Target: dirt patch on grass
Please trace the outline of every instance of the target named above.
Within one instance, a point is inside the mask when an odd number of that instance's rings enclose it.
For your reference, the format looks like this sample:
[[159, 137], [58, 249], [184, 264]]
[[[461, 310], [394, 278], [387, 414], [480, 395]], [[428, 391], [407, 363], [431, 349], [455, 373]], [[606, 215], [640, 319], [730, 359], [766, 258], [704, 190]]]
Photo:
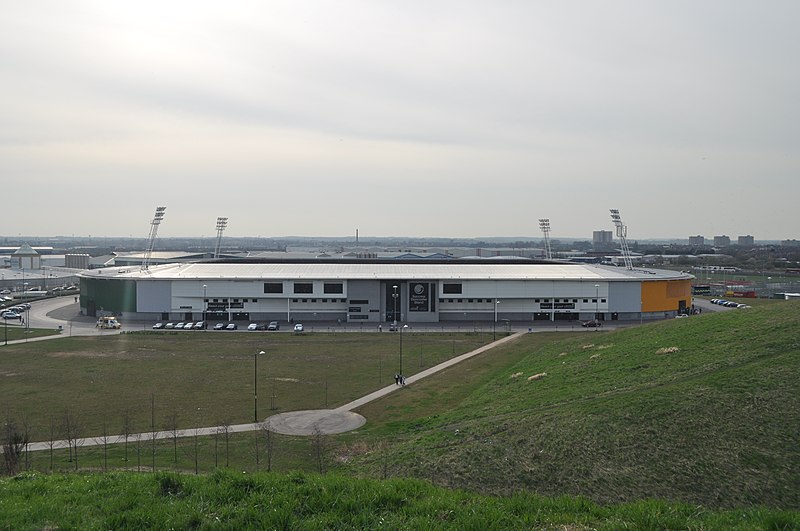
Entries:
[[118, 352], [83, 351], [72, 351], [70, 352], [56, 352], [47, 354], [48, 357], [59, 358], [111, 358], [124, 359], [147, 358], [153, 357], [151, 353], [122, 351]]

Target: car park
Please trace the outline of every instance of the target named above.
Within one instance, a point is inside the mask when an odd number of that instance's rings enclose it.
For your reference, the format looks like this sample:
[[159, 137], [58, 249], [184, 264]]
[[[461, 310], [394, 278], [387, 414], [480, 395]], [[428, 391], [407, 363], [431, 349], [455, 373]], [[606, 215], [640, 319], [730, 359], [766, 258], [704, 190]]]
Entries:
[[225, 329], [226, 325], [226, 323], [219, 322], [221, 323], [216, 323], [213, 328], [213, 330], [221, 330]]
[[197, 330], [206, 328], [206, 322], [204, 321], [197, 321], [193, 326], [193, 328]]
[[175, 323], [169, 322], [164, 325], [165, 330], [166, 329], [171, 329], [175, 328]]
[[238, 325], [235, 323], [229, 323], [225, 326], [225, 330], [236, 330], [238, 329]]
[[296, 323], [294, 326], [294, 332], [296, 333], [300, 333], [304, 331], [304, 327], [302, 323]]
[[280, 326], [280, 325], [278, 321], [271, 321], [267, 327], [267, 330], [271, 331], [275, 331], [279, 330]]
[[163, 329], [164, 327], [164, 323], [160, 322], [156, 323], [155, 323], [152, 328], [157, 330], [159, 329]]

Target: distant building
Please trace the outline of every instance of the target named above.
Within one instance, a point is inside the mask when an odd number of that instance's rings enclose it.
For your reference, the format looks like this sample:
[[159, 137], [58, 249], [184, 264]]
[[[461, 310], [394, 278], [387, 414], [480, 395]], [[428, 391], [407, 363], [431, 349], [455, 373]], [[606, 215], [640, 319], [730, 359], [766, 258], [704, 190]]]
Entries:
[[746, 236], [739, 236], [738, 239], [738, 245], [743, 246], [754, 246], [754, 238], [751, 234]]
[[705, 240], [704, 236], [700, 235], [696, 235], [698, 236], [690, 236], [689, 239], [689, 245], [696, 246], [704, 246], [705, 244]]
[[791, 247], [800, 247], [800, 240], [792, 239], [788, 239], [786, 240], [782, 240], [781, 243], [782, 246]]
[[90, 254], [66, 254], [65, 257], [65, 267], [73, 269], [89, 269], [90, 265]]
[[715, 247], [723, 247], [730, 246], [730, 239], [731, 238], [726, 235], [721, 235], [723, 236], [714, 236], [713, 242]]
[[16, 252], [12, 254], [10, 263], [11, 269], [24, 270], [36, 270], [41, 269], [41, 258], [38, 252], [34, 250], [29, 244], [23, 244]]
[[613, 232], [605, 230], [601, 230], [597, 231], [593, 231], [592, 246], [596, 250], [608, 250], [614, 248]]

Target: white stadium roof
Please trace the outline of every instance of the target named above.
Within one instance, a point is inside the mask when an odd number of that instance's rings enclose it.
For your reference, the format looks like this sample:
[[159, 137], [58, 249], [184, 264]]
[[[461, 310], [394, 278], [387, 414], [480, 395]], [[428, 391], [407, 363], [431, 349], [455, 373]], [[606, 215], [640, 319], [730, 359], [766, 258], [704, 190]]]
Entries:
[[146, 280], [296, 280], [330, 279], [355, 280], [552, 280], [617, 281], [646, 280], [684, 280], [694, 278], [690, 274], [676, 271], [641, 268], [629, 269], [594, 264], [520, 263], [440, 263], [354, 263], [336, 261], [323, 263], [194, 263], [157, 265], [143, 271], [137, 267], [109, 268], [84, 271], [80, 276], [87, 278], [113, 278]]

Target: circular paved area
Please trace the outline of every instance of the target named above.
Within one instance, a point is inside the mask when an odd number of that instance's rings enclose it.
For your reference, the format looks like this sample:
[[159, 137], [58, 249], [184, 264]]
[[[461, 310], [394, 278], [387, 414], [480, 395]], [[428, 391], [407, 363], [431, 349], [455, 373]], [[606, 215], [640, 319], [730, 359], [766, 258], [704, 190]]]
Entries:
[[265, 420], [271, 431], [287, 435], [314, 435], [318, 429], [321, 434], [335, 434], [350, 431], [358, 428], [366, 423], [366, 419], [359, 414], [349, 411], [328, 410], [308, 410], [283, 413], [272, 416]]

